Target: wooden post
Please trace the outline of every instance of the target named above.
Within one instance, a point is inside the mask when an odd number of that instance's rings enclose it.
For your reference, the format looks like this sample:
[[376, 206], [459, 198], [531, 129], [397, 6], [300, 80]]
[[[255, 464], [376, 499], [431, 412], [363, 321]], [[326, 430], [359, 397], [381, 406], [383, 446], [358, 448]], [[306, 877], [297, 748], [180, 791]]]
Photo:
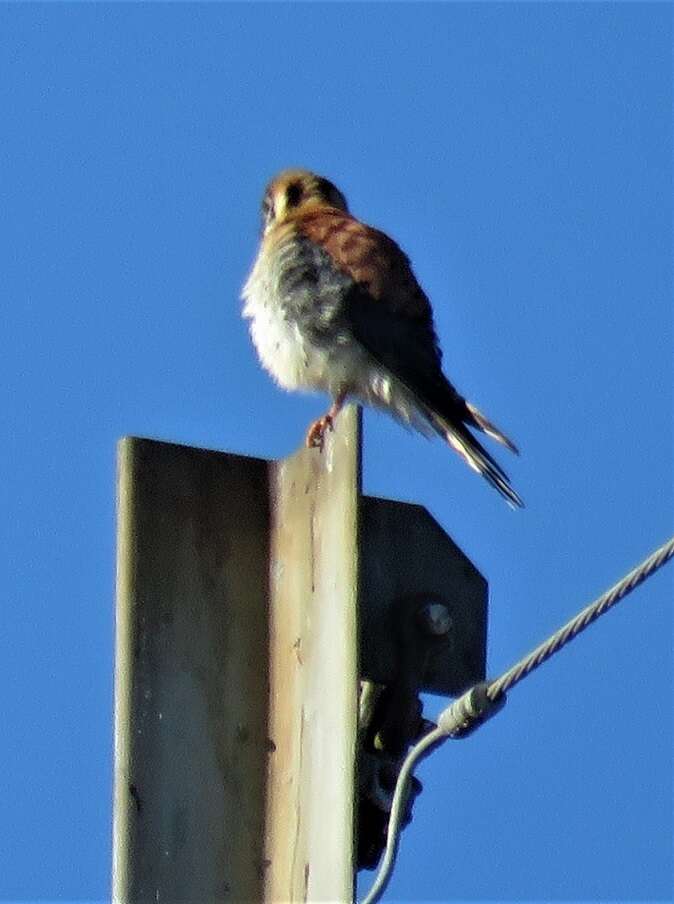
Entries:
[[358, 685], [357, 644], [358, 554], [358, 511], [360, 492], [360, 412], [351, 406], [340, 416], [336, 432], [328, 436], [323, 453], [304, 449], [274, 467], [271, 554], [272, 569], [270, 603], [271, 679], [270, 734], [277, 748], [270, 761], [266, 855], [270, 865], [267, 876], [265, 900], [277, 902], [314, 901], [346, 902], [352, 900], [354, 879], [354, 810]]
[[324, 451], [304, 450], [277, 464], [134, 438], [122, 440], [119, 451], [113, 899], [118, 902], [345, 901], [352, 899], [357, 675], [356, 602], [358, 590], [357, 527], [360, 486], [360, 429], [357, 409], [349, 408], [340, 416], [335, 433], [327, 436]]
[[367, 731], [380, 742], [366, 751], [359, 791], [364, 863], [378, 852], [387, 813], [377, 776], [395, 763], [418, 729], [418, 694], [422, 690], [454, 695], [485, 676], [487, 582], [424, 509], [408, 504], [361, 497], [361, 434], [359, 410], [347, 407], [321, 450], [305, 449], [278, 463], [129, 437], [119, 447], [113, 899], [121, 904], [148, 902], [347, 902], [353, 899], [358, 692], [360, 678], [388, 687], [388, 701]]
[[130, 437], [119, 444], [118, 553], [113, 860], [113, 899], [121, 904], [164, 902], [258, 901], [262, 894], [263, 833], [268, 749], [267, 719], [268, 579], [268, 463]]

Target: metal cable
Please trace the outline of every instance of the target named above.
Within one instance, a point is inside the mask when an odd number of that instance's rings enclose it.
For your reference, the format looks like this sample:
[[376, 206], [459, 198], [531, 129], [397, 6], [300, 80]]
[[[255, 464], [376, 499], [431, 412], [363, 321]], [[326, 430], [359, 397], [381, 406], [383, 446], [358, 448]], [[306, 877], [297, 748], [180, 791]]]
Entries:
[[674, 537], [672, 537], [626, 576], [567, 623], [548, 639], [536, 648], [497, 679], [490, 683], [487, 695], [493, 700], [505, 693], [564, 646], [606, 611], [627, 595], [669, 560], [674, 554]]
[[445, 732], [441, 728], [437, 727], [428, 733], [409, 750], [398, 777], [393, 797], [388, 825], [386, 847], [375, 881], [362, 904], [374, 904], [380, 897], [388, 883], [393, 867], [397, 851], [400, 832], [400, 826], [409, 789], [409, 781], [417, 764], [437, 746], [446, 740]]
[[[674, 556], [674, 536], [622, 579], [516, 664], [487, 686], [486, 695], [490, 701], [504, 700], [505, 693], [564, 646], [616, 603], [626, 596]], [[375, 904], [384, 892], [392, 872], [397, 852], [403, 814], [411, 776], [418, 763], [449, 737], [461, 737], [470, 732], [469, 716], [475, 691], [481, 686], [477, 685], [467, 691], [440, 714], [438, 725], [410, 749], [398, 776], [389, 817], [386, 847], [375, 881], [361, 904]], [[475, 724], [501, 709], [496, 705], [491, 712], [475, 710]]]

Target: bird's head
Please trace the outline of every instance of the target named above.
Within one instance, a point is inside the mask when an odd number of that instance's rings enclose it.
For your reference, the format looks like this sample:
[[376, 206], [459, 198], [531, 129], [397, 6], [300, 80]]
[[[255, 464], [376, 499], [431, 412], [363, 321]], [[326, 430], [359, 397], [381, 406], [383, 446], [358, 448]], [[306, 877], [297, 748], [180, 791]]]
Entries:
[[300, 211], [305, 211], [309, 206], [334, 208], [347, 212], [348, 208], [345, 198], [332, 182], [307, 170], [291, 169], [280, 173], [270, 182], [265, 192], [262, 204], [263, 233], [266, 234], [272, 227], [282, 223]]

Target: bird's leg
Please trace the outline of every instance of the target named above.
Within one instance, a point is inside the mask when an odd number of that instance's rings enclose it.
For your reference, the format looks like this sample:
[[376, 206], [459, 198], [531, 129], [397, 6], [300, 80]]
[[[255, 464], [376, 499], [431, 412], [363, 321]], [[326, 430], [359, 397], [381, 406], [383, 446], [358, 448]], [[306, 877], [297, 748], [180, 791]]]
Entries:
[[324, 442], [325, 430], [334, 430], [334, 421], [344, 404], [347, 395], [347, 391], [343, 391], [335, 398], [331, 407], [327, 413], [312, 423], [307, 431], [305, 443], [307, 447], [317, 447], [322, 450]]

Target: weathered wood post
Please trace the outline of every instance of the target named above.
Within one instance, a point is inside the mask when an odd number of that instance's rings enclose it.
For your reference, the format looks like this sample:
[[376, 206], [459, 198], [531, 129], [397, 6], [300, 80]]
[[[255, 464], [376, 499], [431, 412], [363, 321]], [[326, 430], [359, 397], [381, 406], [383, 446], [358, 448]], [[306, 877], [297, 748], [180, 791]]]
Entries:
[[304, 449], [272, 466], [272, 486], [270, 612], [270, 734], [276, 749], [270, 757], [265, 855], [269, 863], [265, 886], [265, 900], [276, 902], [313, 901], [350, 902], [354, 883], [354, 810], [358, 692], [357, 637], [358, 567], [358, 509], [360, 494], [360, 414], [352, 406], [343, 413], [334, 434], [328, 436], [324, 450]]
[[305, 449], [278, 463], [134, 438], [122, 439], [119, 449], [113, 897], [117, 902], [170, 902], [350, 900], [353, 886], [354, 779], [358, 673], [356, 628], [358, 499], [360, 492], [360, 428], [358, 411], [349, 408], [321, 452]]
[[[356, 823], [360, 820], [359, 856], [363, 865], [376, 860], [387, 816], [387, 795], [382, 784], [417, 728], [419, 691], [454, 694], [484, 677], [486, 633], [486, 582], [426, 511], [415, 505], [361, 497], [360, 411], [350, 406], [340, 416], [322, 451], [303, 449], [285, 460], [273, 462], [134, 438], [122, 439], [119, 449], [113, 897], [116, 902], [351, 902], [356, 868]], [[367, 680], [378, 703], [358, 730], [359, 681]]]

